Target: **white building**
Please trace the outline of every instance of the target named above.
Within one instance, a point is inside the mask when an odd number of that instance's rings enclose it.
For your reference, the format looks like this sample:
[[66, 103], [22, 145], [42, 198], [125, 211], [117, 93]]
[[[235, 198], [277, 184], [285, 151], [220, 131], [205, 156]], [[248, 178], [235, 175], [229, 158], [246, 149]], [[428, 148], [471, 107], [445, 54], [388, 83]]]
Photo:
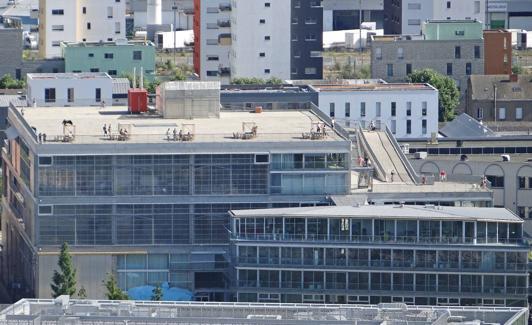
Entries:
[[377, 21], [380, 27], [382, 24], [382, 12], [384, 8], [384, 0], [356, 0], [352, 1], [340, 0], [322, 0], [323, 10], [323, 31], [344, 30], [358, 28], [359, 20], [358, 16], [361, 11], [362, 15], [362, 22], [373, 21]]
[[473, 20], [486, 21], [486, 0], [422, 0], [402, 0], [402, 14], [401, 33], [404, 35], [420, 34], [422, 22], [428, 20]]
[[195, 9], [194, 26], [195, 39], [194, 54], [194, 60], [195, 72], [200, 76], [201, 80], [222, 80], [228, 82], [230, 75], [230, 62], [229, 58], [231, 49], [231, 4], [230, 0], [196, 0], [197, 5]]
[[397, 138], [430, 138], [432, 133], [438, 131], [438, 90], [427, 84], [404, 84], [396, 83], [392, 84], [382, 83], [359, 83], [357, 84], [334, 84], [312, 85], [315, 90], [319, 92], [319, 106], [320, 110], [331, 117], [335, 118], [336, 122], [352, 128], [358, 123], [365, 128], [369, 127], [372, 120], [378, 129], [387, 125]]
[[57, 73], [53, 74], [41, 73], [39, 74], [27, 74], [27, 100], [29, 106], [49, 107], [68, 106], [94, 106], [111, 105], [113, 101], [113, 79], [106, 73]]
[[[193, 0], [162, 0], [161, 3], [160, 19], [161, 19], [159, 24], [168, 25], [173, 25], [175, 20], [176, 29], [183, 30], [192, 29], [193, 23], [193, 17], [194, 5]], [[133, 16], [135, 27], [146, 28], [149, 23], [148, 12], [148, 0], [131, 0], [129, 7], [133, 13]], [[174, 12], [174, 2], [176, 8]]]
[[96, 1], [92, 0], [39, 0], [39, 50], [42, 57], [48, 58], [61, 57], [61, 51], [60, 43], [63, 41], [70, 42], [88, 42], [111, 41], [125, 38], [125, 0], [100, 0]]

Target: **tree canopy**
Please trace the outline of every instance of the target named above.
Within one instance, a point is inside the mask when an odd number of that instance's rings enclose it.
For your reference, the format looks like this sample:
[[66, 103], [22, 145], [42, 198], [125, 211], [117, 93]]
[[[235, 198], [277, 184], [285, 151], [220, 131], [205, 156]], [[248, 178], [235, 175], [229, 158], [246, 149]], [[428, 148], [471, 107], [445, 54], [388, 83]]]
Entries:
[[103, 284], [106, 289], [106, 297], [110, 300], [128, 300], [129, 298], [127, 294], [120, 289], [116, 280], [116, 279], [112, 273], [108, 273], [107, 279], [103, 281]]
[[423, 69], [421, 70], [417, 70], [408, 76], [409, 82], [416, 83], [427, 83], [435, 87], [439, 92], [439, 121], [449, 121], [453, 119], [455, 115], [455, 110], [459, 103], [460, 93], [453, 79], [430, 69]]
[[233, 78], [231, 82], [231, 84], [240, 85], [267, 85], [265, 84], [279, 85], [283, 83], [282, 79], [277, 78], [273, 77], [268, 79], [254, 78]]
[[77, 291], [76, 286], [76, 270], [73, 265], [72, 258], [70, 254], [69, 248], [66, 242], [62, 244], [58, 262], [59, 270], [54, 270], [51, 286], [52, 292], [52, 297], [55, 298], [62, 295], [69, 295], [71, 296], [75, 295]]

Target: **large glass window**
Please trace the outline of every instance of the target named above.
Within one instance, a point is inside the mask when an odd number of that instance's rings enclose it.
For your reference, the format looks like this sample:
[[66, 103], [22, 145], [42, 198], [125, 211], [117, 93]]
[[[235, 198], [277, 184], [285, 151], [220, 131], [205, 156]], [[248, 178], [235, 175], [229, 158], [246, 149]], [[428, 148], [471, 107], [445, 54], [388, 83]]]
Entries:
[[369, 264], [369, 258], [368, 249], [366, 248], [349, 248], [348, 251], [348, 265], [351, 266], [368, 266]]
[[412, 250], [408, 250], [394, 249], [393, 252], [393, 266], [395, 267], [410, 268], [415, 267], [414, 260], [414, 251]]
[[397, 231], [396, 229], [397, 235], [396, 234], [397, 241], [402, 242], [415, 242], [417, 238], [417, 221], [413, 220], [398, 220], [397, 223]]
[[394, 273], [393, 276], [393, 290], [396, 291], [413, 291], [414, 289], [414, 277], [412, 273]]
[[329, 221], [329, 239], [332, 240], [349, 240], [349, 219], [347, 218], [330, 218]]
[[462, 268], [465, 269], [471, 269], [476, 270], [480, 269], [481, 261], [482, 260], [480, 251], [462, 251], [461, 254], [461, 258]]
[[315, 247], [314, 248], [310, 247], [311, 248], [303, 248], [303, 259], [304, 265], [313, 265], [315, 266], [320, 265], [324, 265], [324, 249]]
[[369, 273], [355, 272], [349, 272], [348, 277], [348, 289], [351, 290], [368, 290], [369, 288]]
[[346, 273], [344, 272], [326, 272], [326, 289], [346, 290]]
[[389, 249], [371, 249], [371, 265], [377, 267], [390, 267], [391, 265], [391, 250]]
[[309, 218], [311, 219], [307, 219], [307, 238], [310, 240], [326, 240], [327, 238], [327, 232], [328, 226], [327, 219], [325, 218]]
[[347, 249], [343, 248], [327, 248], [325, 252], [326, 260], [326, 265], [329, 266], [346, 266], [347, 256]]
[[394, 220], [375, 220], [374, 223], [374, 231], [375, 237], [374, 237], [376, 241], [383, 241], [385, 242], [390, 241], [394, 241], [395, 239], [395, 224]]
[[352, 240], [354, 241], [363, 242], [367, 242], [372, 240], [372, 220], [366, 219], [352, 219], [351, 222], [352, 236]]
[[440, 221], [419, 221], [419, 232], [420, 242], [439, 242], [440, 234]]
[[302, 255], [301, 248], [299, 247], [282, 247], [281, 250], [281, 264], [288, 265], [301, 265], [302, 263]]
[[306, 289], [323, 289], [324, 287], [324, 279], [323, 272], [313, 271], [305, 271], [303, 275], [303, 287]]
[[416, 282], [416, 291], [425, 292], [435, 292], [436, 290], [436, 274], [425, 274], [417, 273], [415, 274]]
[[453, 292], [459, 292], [459, 275], [453, 274], [439, 274], [438, 277], [438, 292], [444, 293]]
[[389, 273], [371, 273], [371, 290], [390, 290], [391, 288], [391, 274]]
[[462, 242], [463, 236], [462, 237], [463, 234], [462, 221], [442, 221], [442, 241], [448, 243], [458, 243]]
[[443, 251], [438, 251], [438, 269], [441, 270], [454, 269], [458, 269], [460, 264], [459, 263], [460, 259], [459, 258], [459, 251], [453, 250], [441, 250]]
[[300, 289], [302, 286], [302, 280], [301, 271], [282, 271], [281, 274], [281, 287], [283, 288]]

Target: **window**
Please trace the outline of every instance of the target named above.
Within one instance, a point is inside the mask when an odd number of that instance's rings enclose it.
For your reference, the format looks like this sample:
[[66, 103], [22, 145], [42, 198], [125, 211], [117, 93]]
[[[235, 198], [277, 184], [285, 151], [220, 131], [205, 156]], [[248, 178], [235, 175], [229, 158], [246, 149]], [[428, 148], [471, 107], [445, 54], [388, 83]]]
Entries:
[[294, 8], [300, 8], [301, 6], [301, 4], [299, 0], [295, 0], [297, 1], [294, 1]]
[[411, 134], [411, 122], [413, 121], [409, 120], [406, 120], [406, 132], [407, 134]]
[[54, 88], [45, 88], [45, 102], [55, 102], [56, 98], [56, 89]]
[[455, 57], [456, 59], [460, 59], [461, 57], [461, 50], [460, 46], [455, 46]]
[[108, 70], [108, 74], [112, 76], [116, 76], [117, 74], [117, 70]]
[[422, 103], [422, 116], [427, 116], [427, 103], [428, 102], [424, 101]]
[[377, 60], [381, 60], [382, 58], [382, 49], [380, 48], [375, 48], [375, 57]]
[[376, 117], [381, 117], [381, 102], [376, 102]]
[[315, 67], [306, 67], [305, 70], [305, 74], [308, 75], [316, 74], [316, 70], [317, 71]]
[[260, 52], [259, 55], [259, 57], [265, 57], [265, 53], [264, 52]]
[[408, 3], [408, 9], [411, 10], [420, 10], [421, 8], [421, 3]]
[[335, 103], [330, 103], [329, 107], [330, 111], [330, 117], [334, 117], [335, 115]]
[[90, 58], [94, 57], [94, 53], [88, 53], [88, 57], [92, 57]]
[[407, 23], [408, 23], [409, 26], [420, 26], [421, 24], [421, 20], [419, 19], [408, 19]]
[[391, 116], [394, 117], [396, 116], [396, 102], [391, 102]]
[[52, 25], [52, 31], [64, 31], [64, 25]]
[[449, 9], [451, 8], [451, 2], [449, 1], [448, 0], [446, 5], [448, 10]]
[[521, 107], [517, 107], [515, 113], [515, 119], [518, 120], [522, 120], [523, 118], [523, 109]]
[[406, 114], [407, 116], [411, 116], [412, 114], [412, 102], [407, 102], [406, 105]]
[[361, 102], [360, 105], [360, 115], [361, 117], [365, 117], [366, 115], [366, 104], [365, 102]]
[[345, 103], [345, 117], [350, 117], [350, 103]]
[[261, 24], [265, 24], [265, 19], [260, 19], [259, 22]]
[[465, 36], [465, 31], [463, 30], [456, 30], [455, 33], [456, 36]]
[[475, 14], [479, 14], [480, 12], [480, 1], [475, 1], [474, 4], [474, 12]]
[[412, 73], [412, 64], [408, 63], [406, 65], [406, 74], [409, 75]]
[[317, 39], [316, 34], [312, 33], [308, 34], [305, 37], [305, 41], [316, 41]]
[[306, 17], [305, 20], [305, 24], [317, 24], [317, 19], [313, 17]]
[[393, 64], [387, 64], [387, 76], [389, 77], [393, 77]]
[[486, 175], [487, 180], [491, 183], [491, 187], [494, 188], [504, 188], [504, 176], [500, 176]]
[[114, 54], [112, 53], [104, 53], [104, 58], [107, 59], [112, 59], [114, 58]]
[[402, 47], [398, 47], [400, 48], [397, 48], [397, 59], [404, 59], [404, 51]]
[[64, 10], [62, 9], [53, 9], [52, 11], [52, 15], [64, 15]]
[[451, 75], [453, 74], [452, 63], [447, 63], [447, 75]]
[[91, 30], [91, 24], [89, 21], [87, 24], [87, 30]]
[[508, 63], [508, 57], [506, 53], [504, 55], [503, 61], [504, 59], [504, 63]]
[[424, 119], [422, 121], [422, 133], [423, 135], [427, 134], [427, 121], [428, 120]]
[[115, 22], [115, 34], [120, 34], [121, 30], [121, 27], [120, 22]]
[[142, 51], [133, 51], [133, 60], [142, 60]]
[[466, 75], [471, 75], [472, 71], [472, 66], [470, 62], [469, 62], [467, 63], [466, 64]]
[[396, 122], [398, 121], [394, 120], [389, 121], [391, 122], [390, 128], [393, 135], [394, 134], [396, 133]]
[[53, 206], [51, 205], [40, 205], [38, 209], [39, 213], [39, 215], [52, 215], [53, 213]]
[[269, 155], [267, 154], [256, 154], [255, 157], [255, 164], [268, 164], [269, 162]]
[[291, 22], [293, 24], [298, 24], [298, 17], [292, 17]]
[[52, 41], [52, 47], [60, 47], [61, 41]]
[[483, 119], [483, 108], [477, 108], [477, 119]]
[[92, 68], [91, 67], [90, 72], [99, 72], [99, 68]]
[[113, 7], [109, 6], [108, 8], [107, 6], [107, 18], [113, 18]]
[[101, 100], [101, 88], [96, 88], [95, 91], [95, 100], [96, 102], [100, 102]]
[[267, 41], [268, 41], [272, 38], [270, 36], [266, 36], [263, 38]]
[[502, 107], [498, 109], [498, 119], [501, 120], [505, 120], [506, 118], [506, 108]]
[[480, 57], [480, 46], [476, 45], [475, 44], [474, 51], [474, 57], [475, 59], [479, 59]]
[[264, 69], [264, 73], [266, 74], [270, 74], [270, 69]]
[[67, 91], [68, 102], [74, 102], [74, 88], [68, 88]]
[[264, 5], [264, 6], [269, 8], [271, 5], [269, 2], [266, 2]]
[[86, 8], [87, 7], [82, 7], [82, 13], [85, 14], [87, 13]]
[[207, 61], [219, 61], [219, 57], [216, 55], [208, 55], [207, 57]]

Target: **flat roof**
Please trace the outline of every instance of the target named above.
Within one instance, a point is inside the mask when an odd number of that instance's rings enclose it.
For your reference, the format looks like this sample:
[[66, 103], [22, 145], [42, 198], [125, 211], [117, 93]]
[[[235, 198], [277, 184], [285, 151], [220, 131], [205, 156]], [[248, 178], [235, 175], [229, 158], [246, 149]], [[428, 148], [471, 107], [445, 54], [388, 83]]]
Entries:
[[277, 217], [281, 216], [290, 217], [327, 217], [373, 218], [390, 219], [453, 220], [483, 221], [521, 223], [524, 221], [508, 209], [502, 208], [453, 207], [441, 206], [433, 206], [429, 205], [425, 206], [405, 205], [401, 206], [383, 205], [363, 205], [358, 207], [352, 206], [330, 206], [291, 208], [257, 209], [255, 210], [232, 210], [231, 215], [235, 217]]
[[344, 91], [348, 92], [355, 91], [386, 91], [409, 90], [424, 90], [437, 91], [435, 88], [428, 84], [420, 83], [388, 83], [384, 84], [380, 83], [371, 83], [369, 84], [322, 84], [312, 85], [312, 87], [321, 92], [339, 92]]
[[140, 40], [116, 40], [118, 41], [106, 42], [61, 42], [61, 45], [65, 47], [105, 47], [126, 46], [148, 46], [155, 47], [154, 43], [150, 41]]
[[280, 85], [221, 85], [221, 93], [231, 93], [229, 94], [238, 93], [314, 93], [315, 91], [307, 85], [299, 85], [284, 84]]
[[50, 80], [55, 79], [53, 80], [66, 79], [112, 79], [107, 73], [103, 72], [84, 72], [80, 73], [31, 73], [27, 74], [27, 79], [36, 80], [46, 80], [46, 79]]
[[[36, 133], [45, 133], [49, 144], [57, 136], [63, 136], [63, 120], [69, 120], [75, 125], [74, 140], [70, 143], [77, 144], [115, 144], [116, 140], [111, 140], [103, 135], [103, 125], [111, 125], [112, 133], [116, 134], [120, 128], [128, 128], [129, 140], [120, 143], [169, 143], [167, 133], [169, 129], [171, 138], [175, 127], [178, 131], [182, 128], [185, 135], [189, 130], [194, 136], [193, 142], [282, 142], [305, 141], [309, 142], [330, 141], [347, 141], [342, 136], [328, 128], [327, 136], [319, 140], [303, 139], [302, 134], [310, 132], [313, 122], [321, 122], [321, 119], [309, 110], [290, 110], [268, 111], [258, 114], [247, 111], [220, 111], [220, 118], [170, 119], [166, 119], [158, 115], [146, 114], [138, 115], [129, 113], [127, 107], [113, 106], [105, 108], [93, 107], [14, 107], [30, 127], [36, 127]], [[256, 137], [248, 140], [234, 139], [233, 133], [243, 133], [243, 123], [250, 123], [246, 126], [251, 127], [253, 122], [258, 128]]]
[[67, 296], [61, 296], [55, 299], [23, 299], [1, 311], [0, 320], [5, 324], [30, 324], [45, 318], [47, 324], [62, 324], [66, 319], [75, 317], [76, 324], [113, 323], [143, 324], [186, 324], [190, 325], [209, 324], [317, 324], [325, 325], [336, 324], [353, 324], [380, 325], [386, 323], [414, 323], [420, 325], [473, 324], [482, 323], [511, 325], [526, 317], [528, 312], [527, 308], [495, 307], [411, 306], [401, 303], [382, 303], [378, 305], [320, 304], [241, 303], [229, 302], [179, 302], [84, 300], [72, 300]]

